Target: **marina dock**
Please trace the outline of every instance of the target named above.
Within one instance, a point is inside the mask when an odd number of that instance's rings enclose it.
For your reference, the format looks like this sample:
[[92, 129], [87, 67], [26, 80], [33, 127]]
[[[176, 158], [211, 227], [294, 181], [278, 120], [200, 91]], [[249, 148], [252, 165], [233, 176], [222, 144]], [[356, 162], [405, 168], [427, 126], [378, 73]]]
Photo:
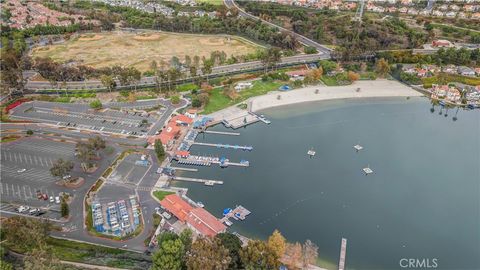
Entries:
[[191, 165], [200, 166], [211, 166], [211, 164], [217, 164], [221, 167], [235, 166], [244, 167], [249, 167], [249, 161], [243, 160], [239, 162], [231, 162], [229, 159], [225, 158], [212, 157], [200, 156], [191, 155], [185, 158], [179, 158], [178, 161], [179, 164]]
[[240, 134], [241, 133], [235, 132], [231, 132], [215, 131], [211, 131], [205, 130], [204, 133], [213, 134], [229, 135], [235, 136], [239, 136]]
[[171, 169], [182, 171], [198, 172], [197, 171], [199, 170], [195, 168], [191, 168], [175, 167], [168, 167]]
[[207, 143], [195, 142], [192, 144], [197, 145], [210, 146], [219, 148], [234, 149], [244, 150], [248, 151], [252, 151], [253, 150], [253, 146], [241, 146], [237, 145], [221, 144]]
[[247, 209], [240, 205], [237, 205], [233, 210], [229, 208], [225, 209], [223, 212], [224, 217], [220, 220], [221, 222], [227, 224], [225, 225], [231, 226], [233, 223], [228, 219], [232, 218], [236, 220], [240, 220], [243, 221], [251, 212]]
[[339, 261], [339, 265], [338, 269], [340, 270], [344, 270], [345, 268], [346, 251], [347, 245], [347, 240], [346, 238], [342, 238], [341, 243], [340, 257]]
[[205, 185], [212, 186], [216, 184], [223, 184], [223, 181], [213, 180], [196, 178], [184, 177], [177, 176], [173, 176], [172, 179], [176, 181], [184, 181], [191, 182], [204, 183]]

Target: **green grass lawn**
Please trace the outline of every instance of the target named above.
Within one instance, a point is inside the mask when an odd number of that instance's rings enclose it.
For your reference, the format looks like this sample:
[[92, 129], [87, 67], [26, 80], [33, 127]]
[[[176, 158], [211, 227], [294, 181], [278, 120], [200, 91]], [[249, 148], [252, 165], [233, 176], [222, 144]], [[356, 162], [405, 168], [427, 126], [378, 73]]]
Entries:
[[202, 113], [207, 114], [220, 110], [235, 104], [243, 101], [251, 97], [265, 94], [271, 91], [277, 90], [282, 85], [286, 84], [286, 82], [278, 81], [272, 81], [268, 82], [260, 81], [255, 81], [252, 88], [241, 91], [236, 99], [231, 99], [223, 94], [223, 88], [214, 89], [211, 93], [209, 103], [205, 107]]
[[160, 191], [154, 191], [153, 194], [157, 199], [162, 200], [163, 200], [164, 197], [171, 194], [173, 194], [176, 192], [172, 192], [159, 190]]
[[176, 90], [179, 92], [183, 92], [187, 91], [198, 90], [199, 88], [196, 84], [192, 83], [187, 83], [185, 84], [184, 84], [176, 86]]
[[336, 76], [323, 76], [322, 75], [321, 80], [325, 85], [330, 86], [338, 86], [340, 85], [335, 77]]

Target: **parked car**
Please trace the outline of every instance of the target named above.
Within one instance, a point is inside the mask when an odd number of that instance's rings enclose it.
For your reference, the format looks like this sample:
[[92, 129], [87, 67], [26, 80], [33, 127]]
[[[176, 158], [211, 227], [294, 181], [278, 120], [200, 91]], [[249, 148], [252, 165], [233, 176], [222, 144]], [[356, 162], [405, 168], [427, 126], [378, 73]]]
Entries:
[[163, 212], [162, 215], [166, 220], [167, 218], [167, 220], [171, 218], [171, 215], [169, 213], [165, 212]]
[[17, 212], [21, 213], [25, 212], [29, 210], [29, 207], [27, 206], [21, 206], [17, 208]]
[[44, 201], [45, 199], [45, 201], [49, 199], [49, 196], [47, 194], [43, 194], [42, 197]]
[[51, 204], [52, 203], [54, 202], [54, 198], [52, 195], [49, 200]]
[[55, 203], [59, 204], [60, 202], [60, 198], [61, 197], [57, 196], [55, 198]]
[[17, 173], [22, 173], [26, 171], [26, 169], [24, 168], [17, 170]]

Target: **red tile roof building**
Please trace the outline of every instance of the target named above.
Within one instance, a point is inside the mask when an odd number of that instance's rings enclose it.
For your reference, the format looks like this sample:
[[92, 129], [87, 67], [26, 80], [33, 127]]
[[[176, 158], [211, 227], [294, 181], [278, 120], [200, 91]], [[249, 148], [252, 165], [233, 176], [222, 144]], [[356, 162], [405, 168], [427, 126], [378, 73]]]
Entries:
[[185, 222], [187, 216], [193, 208], [193, 207], [177, 195], [175, 194], [172, 194], [165, 196], [163, 200], [161, 200], [160, 204], [168, 211], [177, 217], [180, 221]]
[[179, 196], [175, 194], [171, 194], [166, 196], [160, 203], [164, 208], [178, 218], [181, 222], [185, 222], [192, 230], [199, 234], [209, 236], [214, 236], [219, 233], [225, 232], [226, 226], [221, 223], [218, 219], [203, 208], [194, 208]]
[[219, 220], [203, 208], [195, 208], [186, 216], [186, 221], [188, 226], [195, 231], [200, 234], [208, 236], [214, 236], [219, 233], [225, 232], [226, 226], [222, 224]]

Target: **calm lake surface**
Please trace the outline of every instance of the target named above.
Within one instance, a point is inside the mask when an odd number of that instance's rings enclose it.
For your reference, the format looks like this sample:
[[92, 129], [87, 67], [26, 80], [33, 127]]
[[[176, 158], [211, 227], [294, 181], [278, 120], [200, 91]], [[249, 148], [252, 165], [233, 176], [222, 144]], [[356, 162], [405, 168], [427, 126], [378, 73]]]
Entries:
[[[403, 258], [438, 260], [438, 269], [480, 269], [480, 111], [458, 111], [458, 121], [451, 120], [457, 110], [450, 110], [447, 117], [439, 114], [440, 108], [436, 106], [434, 114], [430, 112], [430, 102], [423, 98], [395, 98], [389, 99], [339, 100], [295, 105], [270, 109], [262, 112], [273, 124], [257, 123], [238, 130], [240, 137], [212, 134], [200, 135], [197, 140], [205, 142], [252, 145], [254, 150], [249, 152], [194, 146], [191, 153], [226, 157], [233, 161], [250, 160], [251, 167], [247, 168], [198, 167], [198, 172], [182, 175], [224, 181], [224, 185], [209, 187], [197, 184], [176, 183], [189, 189], [189, 198], [203, 202], [208, 210], [220, 218], [223, 209], [240, 204], [253, 212], [244, 222], [235, 221], [231, 229], [250, 237], [267, 238], [276, 227], [291, 242], [310, 239], [318, 245], [322, 266], [327, 261], [338, 264], [341, 237], [348, 238], [346, 269], [400, 269], [399, 261]], [[361, 169], [369, 165], [375, 173], [366, 177]], [[306, 153], [313, 146], [317, 156], [310, 159]], [[357, 142], [365, 149], [356, 153], [353, 147]], [[228, 130], [221, 126], [215, 126], [212, 130]]]

